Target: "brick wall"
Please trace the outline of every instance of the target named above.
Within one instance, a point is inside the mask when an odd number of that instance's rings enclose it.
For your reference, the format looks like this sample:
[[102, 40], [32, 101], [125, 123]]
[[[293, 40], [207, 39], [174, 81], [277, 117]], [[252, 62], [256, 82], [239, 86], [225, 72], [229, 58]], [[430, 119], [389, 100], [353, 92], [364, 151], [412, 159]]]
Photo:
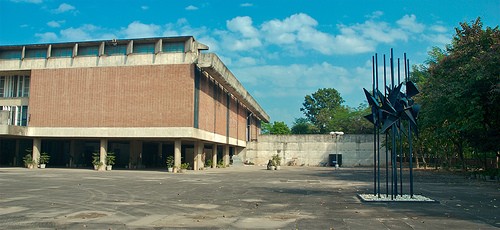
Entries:
[[246, 140], [246, 123], [247, 123], [246, 119], [247, 115], [247, 111], [246, 108], [241, 105], [238, 108], [238, 139], [242, 140]]
[[216, 107], [216, 102], [213, 97], [214, 93], [214, 82], [205, 76], [201, 76], [200, 80], [199, 113], [199, 128], [210, 132], [214, 132], [215, 128], [215, 114], [214, 112]]
[[30, 126], [39, 127], [193, 127], [194, 81], [194, 66], [190, 64], [171, 65], [129, 66], [84, 68], [48, 69], [32, 70], [29, 109], [30, 107]]
[[[202, 74], [200, 82], [199, 128], [211, 132], [215, 132], [226, 137], [227, 134], [227, 94], [214, 80]], [[238, 105], [238, 101], [235, 97], [230, 97], [229, 124], [229, 137], [236, 138], [242, 140], [246, 140], [245, 136], [246, 124], [246, 108], [241, 105]]]
[[237, 135], [238, 129], [238, 121], [237, 106], [238, 101], [233, 97], [232, 96], [231, 100], [229, 112], [229, 136], [233, 138], [237, 138], [239, 136]]

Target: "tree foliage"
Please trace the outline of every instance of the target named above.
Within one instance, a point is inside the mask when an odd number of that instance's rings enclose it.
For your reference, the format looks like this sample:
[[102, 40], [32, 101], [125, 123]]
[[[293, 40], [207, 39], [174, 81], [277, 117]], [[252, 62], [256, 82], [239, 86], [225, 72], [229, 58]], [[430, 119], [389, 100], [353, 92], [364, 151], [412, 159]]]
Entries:
[[322, 88], [317, 91], [311, 95], [306, 95], [303, 105], [303, 108], [300, 109], [304, 114], [309, 121], [317, 127], [320, 131], [320, 133], [324, 133], [328, 132], [327, 125], [332, 118], [334, 117], [336, 112], [342, 109], [341, 105], [344, 101], [340, 95], [338, 91], [332, 88]]
[[280, 135], [291, 134], [290, 128], [287, 126], [285, 122], [281, 121], [275, 121], [272, 126], [271, 131], [270, 129], [270, 134]]
[[363, 104], [356, 108], [351, 108], [347, 106], [343, 105], [344, 101], [338, 91], [332, 88], [323, 88], [310, 95], [306, 95], [301, 110], [307, 118], [297, 119], [292, 129], [292, 133], [305, 133], [309, 134], [318, 133], [326, 134], [332, 131], [341, 131], [352, 134], [372, 133], [373, 132], [370, 124], [363, 116], [371, 112], [367, 105]]
[[304, 118], [296, 118], [294, 123], [291, 129], [292, 134], [314, 134], [319, 133], [319, 131], [316, 126], [313, 125], [308, 119]]
[[280, 135], [291, 134], [291, 130], [290, 129], [286, 124], [285, 122], [281, 121], [276, 121], [273, 123], [262, 123], [261, 126], [261, 134], [267, 134]]
[[428, 66], [417, 66], [413, 68], [412, 78], [420, 86], [422, 93], [416, 99], [423, 107], [420, 117], [420, 124], [424, 138], [428, 141], [426, 144], [436, 151], [442, 151], [444, 147], [447, 153], [454, 152], [462, 160], [467, 149], [471, 148], [476, 151], [491, 152], [498, 152], [500, 148], [500, 66], [500, 32], [497, 27], [484, 29], [480, 17], [472, 23], [460, 23], [460, 28], [456, 28], [456, 33], [451, 44], [444, 50], [435, 48], [429, 53]]

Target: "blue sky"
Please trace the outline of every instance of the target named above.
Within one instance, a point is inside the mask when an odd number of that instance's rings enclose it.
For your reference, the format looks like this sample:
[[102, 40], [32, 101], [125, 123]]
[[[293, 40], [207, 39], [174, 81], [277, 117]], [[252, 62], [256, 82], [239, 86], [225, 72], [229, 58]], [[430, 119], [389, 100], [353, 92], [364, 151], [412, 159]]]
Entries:
[[301, 0], [274, 1], [270, 0], [150, 0], [138, 1], [116, 0], [107, 1], [103, 0], [0, 0], [0, 45], [6, 45], [111, 39], [116, 38], [140, 38], [144, 37], [190, 35], [210, 47], [210, 52], [216, 52], [245, 87], [268, 113], [273, 121], [284, 121], [291, 126], [295, 118], [304, 116], [300, 111], [305, 95], [311, 94], [320, 88], [332, 87], [338, 90], [348, 105], [354, 107], [365, 101], [362, 87], [369, 88], [371, 84], [371, 57], [376, 53], [389, 55], [390, 48], [394, 48], [394, 56], [402, 58], [405, 51], [412, 64], [422, 63], [426, 59], [428, 50], [434, 46], [443, 47], [450, 42], [460, 22], [469, 22], [480, 16], [485, 26], [493, 27], [500, 24], [500, 0], [441, 0], [397, 1]]

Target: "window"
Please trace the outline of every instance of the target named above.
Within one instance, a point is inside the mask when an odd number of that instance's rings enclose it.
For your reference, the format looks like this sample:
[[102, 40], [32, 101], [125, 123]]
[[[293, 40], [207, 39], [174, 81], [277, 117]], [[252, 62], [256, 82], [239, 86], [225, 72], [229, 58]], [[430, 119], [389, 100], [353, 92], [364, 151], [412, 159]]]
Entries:
[[184, 43], [182, 42], [178, 42], [174, 43], [163, 43], [162, 52], [184, 52]]
[[24, 76], [23, 84], [23, 88], [21, 96], [24, 97], [29, 97], [30, 87], [30, 77], [28, 76]]
[[7, 97], [5, 98], [14, 97], [29, 97], [30, 85], [30, 77], [28, 76], [22, 76], [15, 75], [11, 76], [1, 76], [0, 79], [0, 97]]
[[27, 49], [25, 54], [25, 58], [46, 58], [47, 56], [47, 49]]
[[21, 54], [23, 53], [19, 50], [9, 50], [5, 51], [1, 51], [0, 54], [0, 59], [21, 59]]
[[97, 46], [89, 46], [87, 47], [78, 47], [78, 51], [77, 56], [99, 56], [99, 47]]
[[133, 53], [155, 53], [155, 44], [134, 44], [133, 51]]
[[127, 45], [118, 45], [114, 46], [106, 46], [105, 49], [105, 54], [108, 55], [126, 55], [127, 53]]
[[8, 111], [8, 120], [7, 124], [9, 125], [22, 126], [27, 126], [28, 124], [28, 110], [29, 110], [28, 106], [0, 106], [0, 110]]
[[3, 97], [4, 97], [5, 82], [5, 78], [4, 76], [0, 76], [0, 98]]
[[52, 48], [51, 55], [51, 57], [72, 57], [73, 55], [73, 48], [69, 47], [67, 48]]

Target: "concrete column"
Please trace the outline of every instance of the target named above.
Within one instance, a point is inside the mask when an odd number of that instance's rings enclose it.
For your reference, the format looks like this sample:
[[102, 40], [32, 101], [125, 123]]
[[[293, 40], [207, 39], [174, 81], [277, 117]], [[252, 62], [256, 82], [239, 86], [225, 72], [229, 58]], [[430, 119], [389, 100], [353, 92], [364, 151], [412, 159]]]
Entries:
[[178, 170], [180, 169], [181, 161], [181, 140], [176, 140], [174, 143], [174, 167]]
[[106, 160], [108, 145], [108, 140], [106, 139], [101, 139], [100, 142], [100, 162], [103, 163], [103, 167], [98, 169], [100, 170], [104, 170], [104, 168], [106, 165]]
[[201, 142], [197, 142], [195, 148], [196, 146], [195, 153], [195, 157], [194, 164], [197, 166], [193, 168], [196, 170], [197, 170], [204, 167], [204, 163], [202, 159], [202, 155], [204, 150], [204, 144]]
[[197, 171], [199, 167], [199, 162], [198, 158], [200, 157], [199, 148], [200, 143], [199, 142], [195, 142], [194, 146], [193, 155], [193, 170]]
[[227, 166], [225, 167], [229, 166], [229, 151], [230, 153], [229, 148], [230, 148], [229, 145], [225, 145], [224, 147], [223, 162], [224, 166]]
[[130, 150], [129, 167], [130, 169], [134, 169], [141, 168], [142, 162], [142, 141], [131, 141], [130, 144]]
[[72, 168], [74, 167], [75, 157], [75, 146], [76, 148], [75, 143], [76, 145], [75, 140], [71, 140], [70, 143], [70, 150], [69, 154], [70, 156], [69, 163], [69, 167]]
[[32, 159], [36, 162], [38, 163], [39, 161], [41, 150], [41, 139], [39, 138], [34, 138], [33, 140], [33, 144]]
[[20, 145], [19, 147], [20, 143], [20, 139], [19, 141], [17, 138], [15, 148], [15, 152], [13, 160], [13, 166], [17, 166], [17, 158], [19, 157], [20, 153], [20, 147], [19, 149]]
[[160, 142], [158, 145], [158, 159], [161, 159], [162, 163], [161, 161], [160, 164], [163, 168], [166, 164], [166, 159], [163, 159], [162, 156], [163, 148], [163, 144]]
[[210, 167], [215, 168], [216, 168], [217, 164], [217, 144], [213, 144], [212, 149], [212, 166]]

